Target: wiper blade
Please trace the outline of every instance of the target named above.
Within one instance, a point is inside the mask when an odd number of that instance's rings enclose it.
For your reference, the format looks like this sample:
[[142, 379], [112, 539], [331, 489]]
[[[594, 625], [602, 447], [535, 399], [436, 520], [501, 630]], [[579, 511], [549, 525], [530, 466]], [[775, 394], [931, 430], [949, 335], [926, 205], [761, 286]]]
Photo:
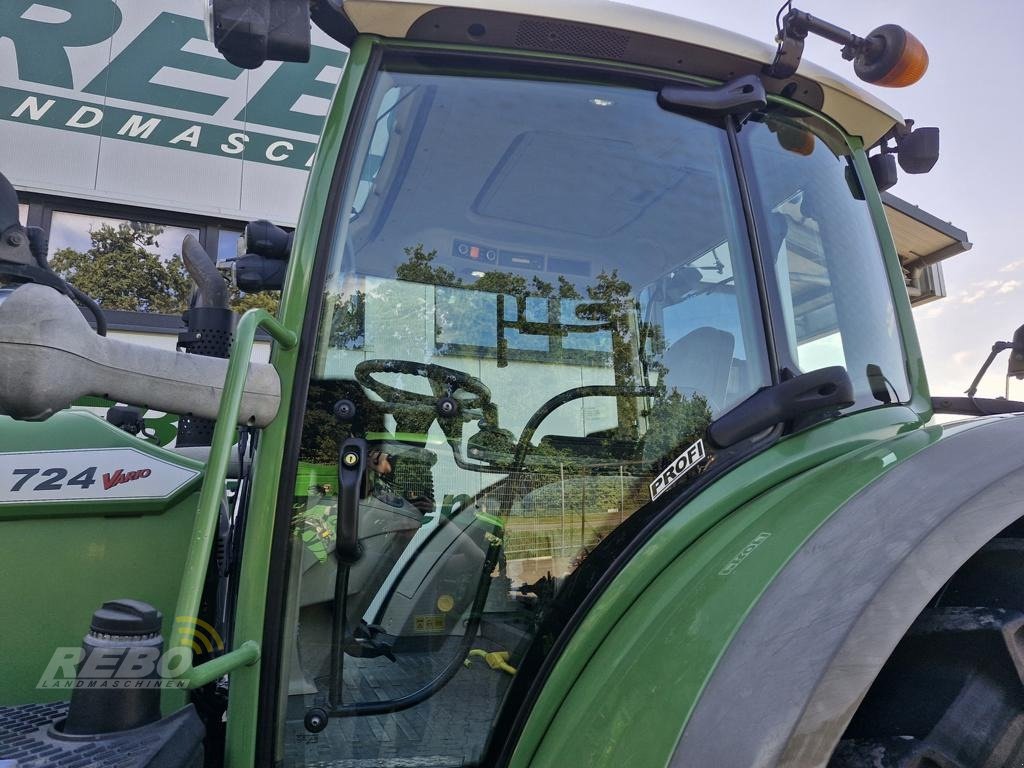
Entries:
[[659, 106], [665, 110], [685, 114], [698, 113], [705, 116], [720, 116], [751, 113], [763, 109], [767, 106], [767, 98], [764, 86], [758, 75], [744, 75], [718, 86], [708, 87], [667, 84], [660, 89], [657, 99]]
[[830, 413], [838, 414], [840, 410], [855, 404], [854, 388], [848, 372], [841, 366], [833, 366], [802, 374], [760, 390], [712, 423], [708, 429], [708, 435], [714, 445], [720, 448], [729, 447], [778, 424], [809, 416]]

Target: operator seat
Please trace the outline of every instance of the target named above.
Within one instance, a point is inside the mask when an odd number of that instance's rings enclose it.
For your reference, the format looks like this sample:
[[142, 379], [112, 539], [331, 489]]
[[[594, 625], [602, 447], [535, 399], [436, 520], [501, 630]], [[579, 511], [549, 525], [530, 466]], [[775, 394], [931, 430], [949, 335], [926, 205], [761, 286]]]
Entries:
[[663, 355], [662, 361], [667, 369], [661, 382], [669, 394], [674, 389], [686, 397], [699, 393], [705, 396], [713, 413], [719, 412], [725, 405], [735, 346], [735, 337], [731, 333], [708, 326], [703, 326], [695, 329], [674, 342]]

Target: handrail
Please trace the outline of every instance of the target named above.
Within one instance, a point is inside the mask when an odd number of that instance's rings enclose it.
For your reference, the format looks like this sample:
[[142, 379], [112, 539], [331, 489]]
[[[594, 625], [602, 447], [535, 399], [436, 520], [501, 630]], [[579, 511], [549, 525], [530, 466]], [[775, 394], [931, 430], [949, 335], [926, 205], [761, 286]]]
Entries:
[[246, 640], [227, 653], [193, 668], [192, 632], [198, 619], [198, 612], [226, 481], [231, 449], [235, 442], [237, 419], [240, 409], [256, 332], [260, 328], [265, 328], [273, 339], [285, 349], [294, 348], [298, 337], [264, 309], [250, 309], [239, 319], [230, 353], [222, 397], [215, 426], [176, 607], [174, 637], [180, 637], [187, 661], [183, 669], [174, 669], [174, 679], [187, 681], [189, 688], [200, 687], [239, 667], [254, 664], [260, 658], [260, 645], [253, 639]]

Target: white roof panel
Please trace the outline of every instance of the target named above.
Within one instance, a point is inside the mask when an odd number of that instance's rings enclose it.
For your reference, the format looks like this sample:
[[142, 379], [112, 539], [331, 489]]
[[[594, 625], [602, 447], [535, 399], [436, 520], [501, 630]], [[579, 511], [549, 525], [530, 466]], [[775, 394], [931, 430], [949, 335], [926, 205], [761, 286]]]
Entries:
[[[540, 19], [599, 26], [627, 35], [639, 35], [716, 51], [734, 59], [738, 65], [747, 64], [746, 71], [756, 71], [774, 59], [775, 46], [705, 23], [607, 0], [459, 0], [453, 3], [429, 4], [399, 0], [344, 0], [342, 8], [358, 32], [397, 38], [422, 38], [423, 29], [416, 24], [431, 12], [443, 9], [462, 9], [468, 21], [473, 12], [506, 14], [519, 20]], [[898, 112], [871, 94], [823, 68], [802, 60], [797, 75], [818, 84], [822, 92], [821, 111], [835, 120], [853, 135], [861, 136], [869, 146], [903, 118]], [[469, 25], [463, 25], [461, 42], [489, 44], [486, 38], [475, 39], [463, 31]], [[516, 47], [533, 48], [532, 43], [521, 43]], [[618, 57], [628, 62], [628, 54]]]

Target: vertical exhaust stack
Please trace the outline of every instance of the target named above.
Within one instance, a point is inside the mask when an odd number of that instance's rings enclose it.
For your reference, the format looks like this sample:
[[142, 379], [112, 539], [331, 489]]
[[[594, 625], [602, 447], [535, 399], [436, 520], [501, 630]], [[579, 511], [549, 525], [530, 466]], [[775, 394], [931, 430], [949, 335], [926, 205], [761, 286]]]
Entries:
[[[194, 305], [182, 315], [188, 329], [179, 334], [177, 347], [187, 353], [203, 356], [221, 358], [229, 358], [237, 317], [228, 306], [230, 298], [228, 286], [212, 259], [193, 235], [186, 235], [182, 245], [182, 256], [186, 269], [197, 288]], [[176, 446], [181, 447], [209, 446], [212, 441], [215, 420], [184, 415], [179, 419]]]

